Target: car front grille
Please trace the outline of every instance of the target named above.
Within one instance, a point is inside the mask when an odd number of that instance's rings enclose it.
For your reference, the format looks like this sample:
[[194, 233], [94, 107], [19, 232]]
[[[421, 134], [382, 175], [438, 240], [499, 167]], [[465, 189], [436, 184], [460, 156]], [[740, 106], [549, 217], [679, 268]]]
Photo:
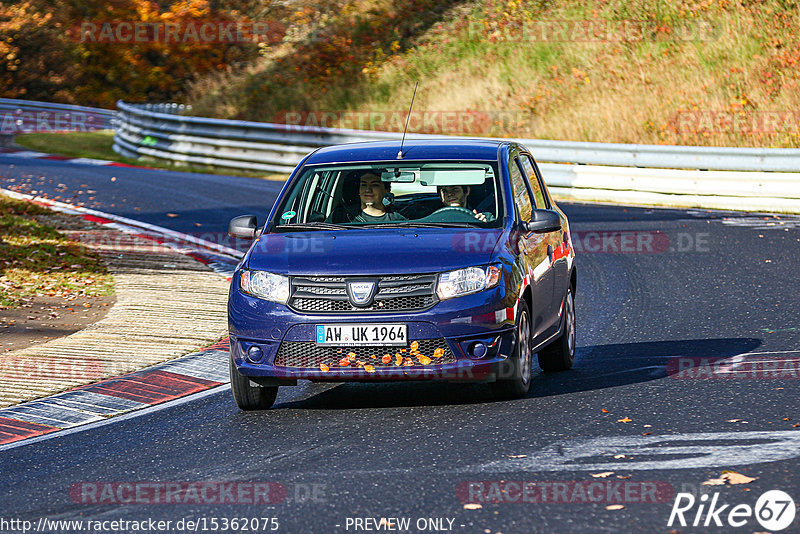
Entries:
[[347, 277], [292, 277], [291, 282], [292, 294], [288, 306], [297, 311], [323, 314], [328, 313], [388, 313], [425, 310], [438, 302], [435, 294], [436, 274], [425, 275], [397, 275], [377, 277], [352, 277], [359, 280], [374, 280], [379, 285], [371, 305], [364, 307], [358, 307], [351, 304], [347, 294]]
[[[391, 346], [341, 347], [320, 346], [313, 342], [301, 342], [283, 341], [276, 356], [274, 364], [283, 367], [319, 369], [321, 364], [326, 364], [332, 369], [340, 369], [339, 361], [351, 353], [355, 353], [355, 361], [345, 368], [352, 369], [356, 367], [356, 362], [360, 361], [378, 368], [395, 367], [395, 355], [399, 353], [403, 358], [411, 356], [414, 367], [426, 367], [410, 354], [409, 347]], [[448, 364], [457, 361], [444, 338], [417, 340], [419, 353], [431, 359], [430, 365]], [[392, 362], [384, 364], [381, 358], [388, 353], [392, 358]], [[432, 357], [437, 348], [443, 350], [443, 356], [436, 358]]]

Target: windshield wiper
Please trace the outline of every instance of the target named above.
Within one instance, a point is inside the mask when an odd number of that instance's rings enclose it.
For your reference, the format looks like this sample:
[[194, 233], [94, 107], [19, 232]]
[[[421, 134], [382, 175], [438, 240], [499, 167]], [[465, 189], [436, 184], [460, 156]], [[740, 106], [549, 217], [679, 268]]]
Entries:
[[344, 230], [348, 228], [343, 225], [333, 223], [321, 222], [311, 222], [307, 223], [298, 223], [279, 225], [273, 228], [278, 231], [284, 229], [289, 230]]
[[470, 228], [483, 227], [479, 224], [471, 223], [439, 222], [417, 222], [410, 221], [404, 222], [381, 223], [368, 225], [369, 227], [396, 228]]

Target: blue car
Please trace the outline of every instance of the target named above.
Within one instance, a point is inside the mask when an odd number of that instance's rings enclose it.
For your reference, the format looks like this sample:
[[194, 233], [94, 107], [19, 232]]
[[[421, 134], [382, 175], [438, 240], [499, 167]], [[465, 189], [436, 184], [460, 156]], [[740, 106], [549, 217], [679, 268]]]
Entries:
[[525, 397], [530, 388], [534, 354], [544, 372], [570, 369], [574, 362], [576, 266], [567, 218], [552, 199], [530, 152], [520, 144], [503, 141], [452, 139], [397, 142], [358, 143], [321, 148], [305, 157], [288, 180], [262, 228], [253, 214], [231, 220], [229, 234], [254, 241], [232, 277], [228, 308], [231, 350], [230, 369], [233, 397], [241, 410], [267, 409], [274, 403], [279, 386], [297, 385], [297, 380], [334, 381], [437, 380], [487, 383], [499, 398]]

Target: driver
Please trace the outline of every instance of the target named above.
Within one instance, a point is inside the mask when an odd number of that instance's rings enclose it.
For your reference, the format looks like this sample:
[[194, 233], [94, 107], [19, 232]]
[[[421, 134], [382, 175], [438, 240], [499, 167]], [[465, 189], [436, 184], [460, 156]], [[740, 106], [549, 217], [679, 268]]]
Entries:
[[[437, 186], [437, 192], [445, 207], [458, 207], [468, 209], [466, 205], [467, 197], [471, 191], [469, 186], [454, 185], [450, 186]], [[488, 212], [483, 212], [479, 213], [473, 209], [472, 211], [477, 219], [483, 222], [494, 222], [495, 216]]]

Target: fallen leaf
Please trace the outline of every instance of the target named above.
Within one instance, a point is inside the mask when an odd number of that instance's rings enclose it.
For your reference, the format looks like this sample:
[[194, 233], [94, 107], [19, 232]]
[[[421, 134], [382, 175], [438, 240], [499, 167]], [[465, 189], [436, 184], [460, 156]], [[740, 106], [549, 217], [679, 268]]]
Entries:
[[618, 419], [617, 422], [628, 423], [626, 422], [630, 422], [633, 420], [626, 416], [622, 419]]
[[601, 412], [604, 413], [609, 413], [609, 411], [605, 409], [601, 409]]
[[645, 436], [653, 434], [650, 432], [645, 432], [641, 434], [641, 435]]
[[525, 458], [528, 456], [523, 454], [521, 455], [508, 455], [509, 458]]
[[167, 213], [166, 216], [170, 218], [175, 218], [179, 216], [178, 214], [174, 213]]
[[481, 509], [482, 505], [475, 503], [467, 503], [462, 507], [466, 510], [474, 510]]
[[746, 484], [752, 482], [758, 478], [756, 477], [749, 477], [740, 473], [732, 471], [723, 471], [722, 477], [726, 477], [729, 484], [733, 485], [742, 484]]
[[653, 425], [646, 424], [642, 426], [645, 428], [651, 428], [652, 426]]
[[619, 455], [614, 455], [613, 459], [621, 459], [626, 457], [626, 455], [622, 454], [617, 454]]
[[740, 419], [730, 419], [732, 420], [728, 420], [727, 422], [732, 423], [740, 422], [742, 420]]
[[617, 474], [617, 478], [620, 479], [627, 479], [631, 478], [631, 475], [624, 476], [618, 475]]
[[625, 507], [624, 505], [616, 504], [614, 505], [610, 505], [606, 506], [606, 510], [608, 510], [612, 511], [624, 509]]
[[726, 482], [730, 485], [749, 484], [758, 478], [756, 477], [749, 477], [733, 471], [723, 471], [720, 477], [715, 479], [710, 479], [702, 483], [702, 485], [724, 485]]
[[601, 472], [603, 473], [591, 474], [589, 475], [595, 478], [606, 478], [615, 473], [613, 472]]

